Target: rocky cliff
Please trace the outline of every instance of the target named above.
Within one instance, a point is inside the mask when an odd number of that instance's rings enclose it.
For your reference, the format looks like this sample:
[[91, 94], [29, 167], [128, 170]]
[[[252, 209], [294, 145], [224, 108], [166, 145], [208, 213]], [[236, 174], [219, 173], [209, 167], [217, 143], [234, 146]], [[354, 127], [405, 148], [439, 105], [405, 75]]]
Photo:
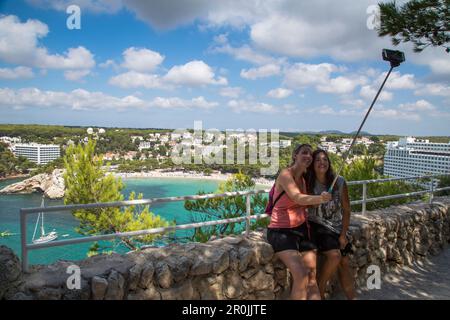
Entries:
[[43, 192], [45, 196], [51, 199], [55, 199], [62, 198], [64, 195], [65, 189], [63, 176], [64, 170], [60, 169], [56, 169], [50, 174], [39, 174], [30, 178], [24, 180], [10, 185], [0, 190], [0, 194], [28, 193], [39, 192]]

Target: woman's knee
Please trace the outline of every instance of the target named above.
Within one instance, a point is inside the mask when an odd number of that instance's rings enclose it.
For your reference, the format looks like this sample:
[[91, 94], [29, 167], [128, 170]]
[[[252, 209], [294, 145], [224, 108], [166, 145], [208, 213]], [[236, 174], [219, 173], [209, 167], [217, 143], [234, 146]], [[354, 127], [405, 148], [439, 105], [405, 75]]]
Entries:
[[303, 258], [303, 262], [305, 266], [308, 278], [308, 281], [309, 285], [317, 283], [316, 282], [317, 270], [316, 265], [317, 267], [317, 255], [315, 251], [309, 251], [305, 253], [304, 253], [302, 257]]
[[315, 251], [308, 251], [303, 253], [302, 254], [302, 259], [303, 263], [307, 269], [316, 269], [317, 263], [317, 255]]
[[342, 259], [342, 258], [341, 254], [339, 250], [330, 250], [325, 252], [324, 253], [324, 254], [326, 258], [326, 263], [332, 264], [334, 265], [338, 265], [341, 263]]
[[282, 260], [288, 269], [292, 276], [294, 281], [300, 281], [305, 278], [307, 277], [307, 271], [302, 260], [301, 256], [298, 252], [292, 253], [294, 252], [281, 252], [283, 253], [278, 253], [278, 257]]
[[304, 266], [299, 263], [298, 265], [292, 266], [289, 269], [294, 281], [298, 282], [299, 281], [304, 281], [308, 276], [308, 270]]

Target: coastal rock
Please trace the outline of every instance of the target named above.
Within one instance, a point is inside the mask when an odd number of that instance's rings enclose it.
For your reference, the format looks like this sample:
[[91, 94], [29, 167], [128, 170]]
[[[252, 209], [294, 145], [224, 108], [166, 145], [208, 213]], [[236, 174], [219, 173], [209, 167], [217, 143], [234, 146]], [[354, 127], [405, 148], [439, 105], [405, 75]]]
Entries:
[[146, 290], [139, 289], [135, 292], [128, 293], [127, 300], [161, 300], [161, 295], [157, 289], [152, 285], [150, 285]]
[[43, 289], [38, 291], [36, 295], [36, 298], [39, 300], [58, 300], [61, 298], [62, 294], [61, 290], [60, 289], [52, 288], [45, 288]]
[[249, 288], [250, 292], [264, 290], [268, 290], [273, 291], [273, 290], [275, 286], [274, 278], [270, 275], [265, 273], [263, 270], [259, 270], [257, 273], [244, 282], [244, 286], [246, 286]]
[[230, 299], [235, 299], [240, 297], [244, 291], [242, 278], [237, 274], [235, 273], [230, 273], [226, 274], [225, 279], [223, 291], [226, 297]]
[[252, 259], [254, 253], [250, 250], [246, 248], [242, 247], [240, 248], [239, 249], [239, 271], [243, 272], [243, 271], [247, 269], [247, 267]]
[[92, 299], [95, 300], [103, 300], [103, 299], [105, 295], [108, 284], [107, 280], [101, 277], [96, 276], [92, 278], [91, 288], [92, 292]]
[[141, 276], [142, 270], [142, 265], [137, 264], [130, 269], [128, 275], [128, 286], [129, 290], [136, 290]]
[[156, 279], [161, 288], [169, 288], [171, 285], [173, 281], [173, 276], [168, 265], [165, 263], [161, 263], [161, 262], [156, 265], [155, 272]]
[[51, 199], [56, 199], [64, 197], [65, 188], [64, 181], [63, 177], [64, 171], [63, 169], [56, 169], [50, 174], [43, 173], [24, 180], [10, 185], [0, 190], [0, 194], [13, 194], [17, 193], [24, 194], [38, 192], [43, 192], [45, 196]]
[[0, 248], [0, 300], [2, 299], [6, 291], [12, 287], [16, 281], [20, 278], [21, 272], [21, 267], [20, 262], [18, 258], [11, 249], [3, 245]]
[[225, 298], [223, 294], [223, 285], [225, 280], [223, 275], [214, 275], [209, 277], [203, 278], [199, 277], [194, 280], [193, 284], [199, 293], [200, 299], [205, 300], [222, 300]]
[[[145, 264], [143, 268], [142, 273], [139, 284], [140, 287], [145, 289], [145, 288], [149, 287], [153, 280], [154, 268], [153, 264], [151, 261], [146, 264]], [[133, 289], [131, 286], [130, 289]]]
[[89, 300], [91, 293], [91, 286], [89, 286], [88, 280], [82, 279], [81, 278], [80, 289], [75, 289], [77, 288], [71, 289], [67, 288], [64, 290], [62, 299], [65, 300]]
[[169, 289], [164, 289], [160, 290], [162, 300], [189, 300], [193, 299], [194, 291], [192, 284], [190, 280], [188, 280], [181, 284], [176, 286]]
[[104, 300], [122, 300], [124, 295], [124, 287], [125, 281], [123, 277], [120, 273], [115, 270], [112, 270], [108, 278], [108, 285], [105, 296]]

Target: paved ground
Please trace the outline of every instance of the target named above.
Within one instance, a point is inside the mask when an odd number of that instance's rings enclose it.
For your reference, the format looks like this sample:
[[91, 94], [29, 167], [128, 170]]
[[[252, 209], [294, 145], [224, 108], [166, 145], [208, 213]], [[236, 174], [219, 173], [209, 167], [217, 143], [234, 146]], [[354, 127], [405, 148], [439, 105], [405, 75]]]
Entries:
[[[412, 266], [403, 268], [402, 270], [390, 273], [382, 276], [381, 289], [365, 290], [358, 290], [358, 294], [357, 298], [360, 300], [395, 300], [399, 299], [404, 300], [408, 300], [421, 299], [426, 300], [431, 299], [435, 300], [450, 299], [450, 247], [437, 256], [427, 258], [413, 264]], [[343, 299], [344, 297], [340, 292], [332, 299]]]

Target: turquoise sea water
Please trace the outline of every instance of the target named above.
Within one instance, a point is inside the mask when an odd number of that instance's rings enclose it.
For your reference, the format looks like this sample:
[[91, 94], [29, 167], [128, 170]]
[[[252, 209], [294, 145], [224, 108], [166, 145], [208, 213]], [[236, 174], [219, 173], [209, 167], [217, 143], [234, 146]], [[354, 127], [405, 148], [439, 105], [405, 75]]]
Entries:
[[[126, 186], [123, 192], [127, 199], [130, 192], [143, 193], [144, 198], [166, 197], [192, 195], [201, 190], [209, 193], [215, 190], [220, 182], [212, 180], [208, 180], [165, 178], [153, 178], [149, 179], [127, 179], [123, 180]], [[24, 195], [0, 195], [0, 232], [7, 230], [15, 235], [0, 238], [0, 245], [5, 245], [13, 249], [19, 257], [21, 253], [20, 244], [20, 228], [19, 209], [27, 207], [40, 207], [42, 195], [37, 193]], [[65, 246], [33, 250], [29, 252], [29, 264], [47, 264], [60, 259], [76, 260], [86, 258], [86, 254], [92, 243], [84, 243]], [[76, 233], [74, 229], [78, 224], [70, 212], [62, 212], [58, 213], [45, 213], [45, 229], [47, 233], [55, 229], [58, 233], [59, 239], [68, 239], [82, 236]], [[192, 214], [184, 209], [184, 201], [179, 202], [163, 203], [152, 205], [150, 210], [168, 220], [176, 220], [177, 224], [187, 223], [191, 222]], [[27, 243], [31, 242], [38, 214], [27, 215]], [[45, 206], [61, 205], [64, 201], [46, 199]], [[7, 185], [20, 180], [0, 181], [0, 189]], [[113, 249], [118, 252], [126, 252], [125, 248], [118, 246]]]

